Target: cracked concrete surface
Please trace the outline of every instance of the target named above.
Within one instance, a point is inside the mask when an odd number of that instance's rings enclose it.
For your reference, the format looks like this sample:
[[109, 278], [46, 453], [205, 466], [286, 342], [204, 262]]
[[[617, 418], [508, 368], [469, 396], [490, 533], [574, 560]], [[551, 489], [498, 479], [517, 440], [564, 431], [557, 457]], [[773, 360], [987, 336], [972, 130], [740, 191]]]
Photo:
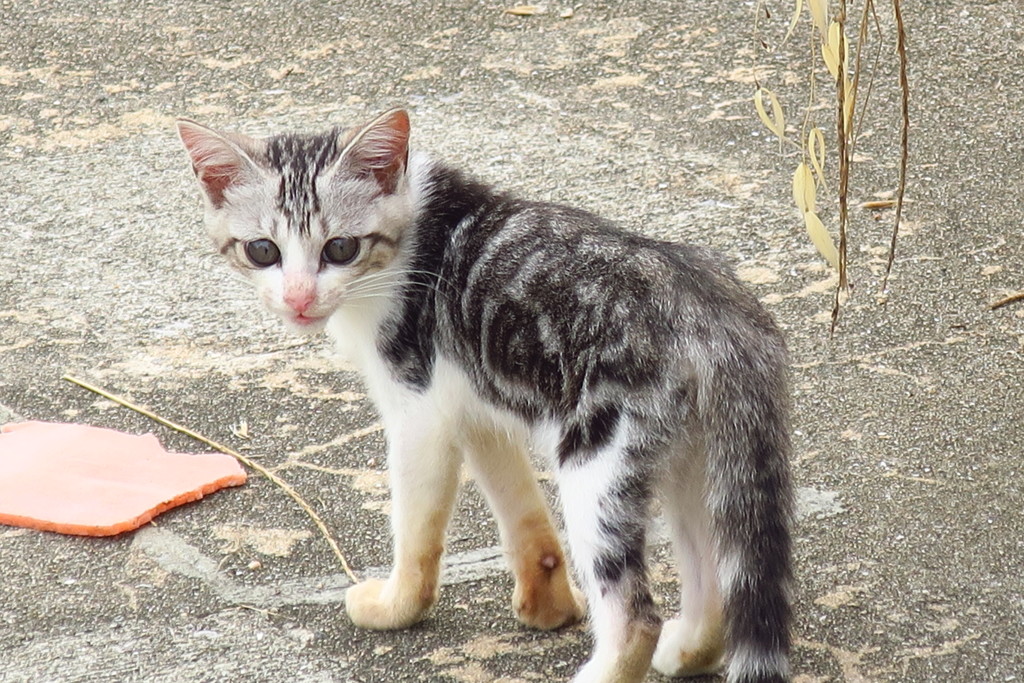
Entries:
[[[856, 288], [835, 338], [827, 337], [832, 283], [789, 205], [792, 156], [767, 137], [751, 108], [754, 2], [639, 0], [548, 8], [547, 14], [516, 18], [494, 3], [329, 2], [14, 2], [0, 0], [0, 419], [68, 420], [156, 434], [175, 451], [198, 452], [205, 448], [59, 379], [65, 371], [81, 376], [254, 457], [294, 485], [327, 521], [359, 576], [384, 573], [389, 561], [383, 435], [358, 381], [321, 340], [291, 339], [219, 261], [201, 231], [197, 193], [171, 124], [180, 115], [255, 134], [350, 123], [397, 104], [411, 110], [415, 144], [524, 195], [582, 205], [654, 236], [707, 243], [725, 252], [786, 329], [792, 351], [798, 488], [795, 675], [797, 681], [1013, 681], [1024, 671], [1024, 498], [1021, 491], [1024, 307], [1019, 303], [988, 311], [987, 303], [1024, 288], [1023, 138], [1016, 101], [1024, 11], [1015, 0], [904, 5], [911, 47], [912, 159], [908, 209], [889, 295], [878, 297], [892, 213], [853, 210], [851, 263]], [[348, 580], [302, 510], [270, 483], [254, 475], [248, 484], [167, 513], [136, 534], [93, 540], [0, 527], [0, 681], [556, 681], [568, 679], [590, 646], [582, 627], [541, 634], [520, 628], [509, 608], [511, 591], [494, 524], [469, 480], [451, 529], [443, 598], [429, 620], [405, 632], [377, 633], [353, 629], [340, 606]], [[895, 74], [883, 67], [857, 150], [853, 204], [893, 190], [895, 174]], [[655, 527], [651, 551], [653, 585], [667, 615], [676, 589], [669, 555]], [[809, 66], [767, 56], [761, 64], [788, 106]]]

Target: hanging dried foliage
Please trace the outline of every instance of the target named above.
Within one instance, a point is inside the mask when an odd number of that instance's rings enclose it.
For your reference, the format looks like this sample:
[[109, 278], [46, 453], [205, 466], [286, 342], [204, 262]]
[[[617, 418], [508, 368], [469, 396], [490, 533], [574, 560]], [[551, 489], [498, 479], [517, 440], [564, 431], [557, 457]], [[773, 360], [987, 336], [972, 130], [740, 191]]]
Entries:
[[[811, 125], [815, 72], [810, 73], [811, 103], [806, 106], [799, 143], [787, 138], [783, 107], [775, 93], [759, 82], [753, 98], [755, 109], [761, 122], [783, 143], [793, 144], [800, 149], [800, 158], [793, 176], [793, 198], [809, 237], [820, 254], [838, 274], [832, 314], [832, 332], [837, 324], [841, 301], [849, 294], [850, 286], [847, 269], [850, 170], [857, 133], [856, 115], [862, 120], [869, 101], [870, 80], [863, 99], [859, 97], [861, 77], [865, 70], [863, 55], [873, 26], [881, 48], [882, 27], [873, 0], [864, 0], [861, 8], [854, 60], [851, 65], [849, 42], [846, 35], [849, 8], [846, 0], [839, 0], [830, 7], [830, 0], [807, 0], [812, 63], [823, 62], [835, 89], [835, 122], [837, 173], [836, 200], [838, 207], [837, 233], [838, 247], [833, 234], [818, 215], [818, 190], [825, 185], [826, 147], [823, 129]], [[906, 187], [906, 178], [909, 153], [909, 89], [905, 30], [899, 0], [892, 0], [895, 26], [896, 55], [899, 63], [902, 114], [899, 175], [894, 199], [895, 215], [883, 285], [884, 290], [893, 264]], [[799, 27], [805, 4], [804, 0], [792, 0], [794, 4], [785, 37], [780, 45], [787, 43]], [[768, 49], [768, 43], [759, 36], [759, 43]], [[758, 17], [764, 8], [759, 4]]]

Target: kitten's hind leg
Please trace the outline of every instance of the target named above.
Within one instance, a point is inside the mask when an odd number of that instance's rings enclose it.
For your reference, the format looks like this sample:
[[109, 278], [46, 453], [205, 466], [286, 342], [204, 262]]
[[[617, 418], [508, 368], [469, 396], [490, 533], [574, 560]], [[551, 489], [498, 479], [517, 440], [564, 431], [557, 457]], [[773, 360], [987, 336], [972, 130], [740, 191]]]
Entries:
[[474, 478], [486, 497], [495, 515], [516, 582], [512, 603], [517, 618], [527, 626], [543, 630], [553, 629], [579, 621], [585, 615], [585, 601], [582, 595], [572, 584], [567, 568], [564, 554], [554, 528], [548, 508], [536, 480], [523, 440], [513, 435], [480, 428], [468, 432], [466, 458]]
[[658, 640], [661, 624], [648, 588], [645, 553], [645, 539], [650, 486], [642, 467], [631, 462], [622, 445], [614, 443], [607, 448], [592, 452], [561, 452], [558, 480], [568, 535], [574, 561], [585, 587], [589, 602], [591, 631], [595, 641], [592, 656], [574, 678], [574, 683], [637, 683], [645, 679]]
[[423, 619], [438, 599], [440, 564], [444, 548], [444, 536], [456, 496], [461, 461], [441, 420], [422, 415], [410, 420], [395, 435], [389, 431], [389, 470], [392, 505], [391, 519], [394, 541], [394, 566], [387, 580], [369, 579], [350, 587], [346, 594], [346, 609], [354, 624], [361, 627], [384, 630], [404, 628]]
[[684, 450], [659, 485], [663, 513], [673, 546], [680, 583], [680, 612], [678, 617], [665, 623], [652, 663], [657, 671], [669, 677], [702, 675], [721, 669], [725, 648], [724, 623], [722, 602], [717, 576], [714, 546], [710, 528], [710, 518], [704, 498], [704, 454], [692, 446]]

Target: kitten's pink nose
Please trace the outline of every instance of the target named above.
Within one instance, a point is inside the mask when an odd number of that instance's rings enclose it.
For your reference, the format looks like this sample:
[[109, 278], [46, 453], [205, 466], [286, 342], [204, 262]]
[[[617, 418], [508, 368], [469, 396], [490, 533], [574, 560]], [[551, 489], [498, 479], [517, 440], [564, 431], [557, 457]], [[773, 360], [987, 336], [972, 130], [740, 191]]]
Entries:
[[298, 314], [304, 314], [314, 301], [316, 297], [315, 289], [311, 287], [294, 287], [285, 290], [283, 297], [284, 302]]

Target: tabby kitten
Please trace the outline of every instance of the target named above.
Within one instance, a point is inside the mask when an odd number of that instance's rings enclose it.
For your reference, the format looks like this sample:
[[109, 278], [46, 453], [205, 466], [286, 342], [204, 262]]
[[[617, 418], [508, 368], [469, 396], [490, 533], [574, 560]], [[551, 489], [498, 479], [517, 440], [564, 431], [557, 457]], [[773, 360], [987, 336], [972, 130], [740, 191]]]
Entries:
[[[523, 200], [503, 194], [409, 148], [409, 118], [395, 109], [358, 128], [259, 139], [219, 132], [184, 119], [177, 125], [203, 192], [209, 233], [230, 264], [250, 277], [265, 305], [295, 331], [326, 331], [361, 372], [385, 425], [393, 508], [394, 567], [388, 579], [363, 581], [347, 590], [346, 609], [355, 625], [376, 629], [402, 629], [424, 618], [437, 599], [445, 530], [455, 501], [460, 464], [465, 460], [495, 514], [515, 579], [513, 609], [524, 625], [551, 630], [583, 618], [585, 600], [573, 586], [549, 511], [530, 467], [528, 451], [537, 450], [555, 472], [572, 556], [589, 605], [594, 651], [574, 682], [641, 682], [651, 665], [671, 677], [712, 672], [725, 663], [730, 683], [788, 680], [791, 488], [784, 342], [772, 319], [717, 255], [703, 248], [646, 239], [576, 208]], [[648, 518], [657, 502], [668, 524], [682, 585], [679, 616], [663, 625], [651, 597], [644, 561]]]

